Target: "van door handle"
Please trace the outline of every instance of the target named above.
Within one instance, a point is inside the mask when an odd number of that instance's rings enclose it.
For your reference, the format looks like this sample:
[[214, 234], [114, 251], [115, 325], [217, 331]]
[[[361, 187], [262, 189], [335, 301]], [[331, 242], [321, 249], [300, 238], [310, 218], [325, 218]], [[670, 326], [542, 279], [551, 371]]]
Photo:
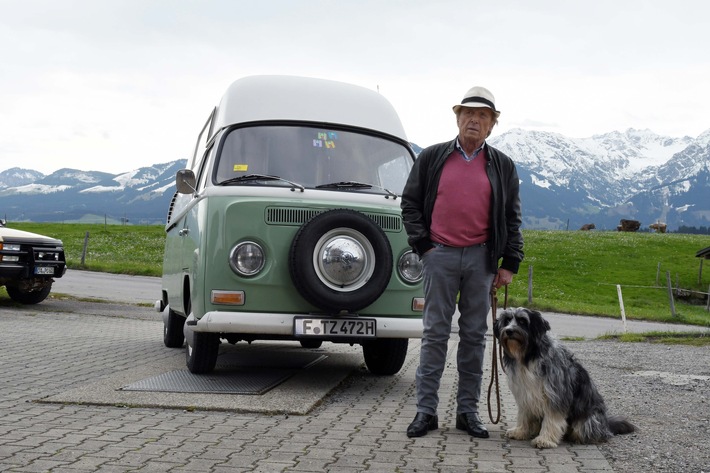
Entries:
[[189, 230], [188, 228], [184, 228], [180, 230], [179, 230], [178, 234], [180, 235], [178, 236], [185, 236], [189, 234]]

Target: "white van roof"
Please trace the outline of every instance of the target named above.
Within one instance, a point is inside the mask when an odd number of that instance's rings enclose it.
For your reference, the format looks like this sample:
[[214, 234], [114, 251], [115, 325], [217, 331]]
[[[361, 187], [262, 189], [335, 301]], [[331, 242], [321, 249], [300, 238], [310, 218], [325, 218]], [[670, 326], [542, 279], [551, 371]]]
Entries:
[[399, 117], [391, 104], [380, 94], [367, 88], [330, 80], [291, 76], [262, 75], [242, 78], [232, 83], [223, 96], [217, 109], [212, 128], [213, 133], [225, 127], [239, 123], [275, 120], [292, 120], [352, 126], [378, 131], [408, 141]]

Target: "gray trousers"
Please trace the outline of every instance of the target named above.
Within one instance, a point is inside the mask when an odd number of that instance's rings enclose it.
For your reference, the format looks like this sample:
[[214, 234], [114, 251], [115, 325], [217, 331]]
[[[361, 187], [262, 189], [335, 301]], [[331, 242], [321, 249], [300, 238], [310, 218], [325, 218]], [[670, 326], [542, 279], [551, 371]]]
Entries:
[[490, 309], [490, 292], [495, 274], [490, 267], [487, 247], [480, 245], [462, 248], [438, 246], [423, 256], [425, 305], [423, 313], [423, 333], [420, 356], [420, 363], [416, 373], [417, 401], [417, 412], [436, 415], [439, 400], [438, 392], [446, 360], [448, 344], [457, 297], [459, 293], [459, 342], [457, 354], [457, 367], [459, 378], [457, 397], [457, 413], [477, 412], [481, 389], [488, 313]]

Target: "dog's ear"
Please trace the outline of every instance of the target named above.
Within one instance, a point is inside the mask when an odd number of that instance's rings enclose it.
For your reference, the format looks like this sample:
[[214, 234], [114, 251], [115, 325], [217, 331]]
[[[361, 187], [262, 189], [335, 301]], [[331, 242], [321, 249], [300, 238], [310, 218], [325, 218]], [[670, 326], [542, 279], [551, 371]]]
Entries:
[[508, 321], [512, 316], [512, 309], [506, 309], [497, 317], [493, 326], [493, 334], [496, 339], [500, 339], [501, 331], [504, 326], [508, 323]]
[[498, 317], [495, 321], [493, 327], [493, 334], [496, 339], [500, 339], [500, 330], [502, 322], [502, 317]]
[[536, 333], [536, 335], [541, 336], [545, 333], [551, 329], [548, 321], [543, 318], [542, 314], [538, 311], [529, 309], [525, 309], [528, 315], [530, 322], [530, 329]]

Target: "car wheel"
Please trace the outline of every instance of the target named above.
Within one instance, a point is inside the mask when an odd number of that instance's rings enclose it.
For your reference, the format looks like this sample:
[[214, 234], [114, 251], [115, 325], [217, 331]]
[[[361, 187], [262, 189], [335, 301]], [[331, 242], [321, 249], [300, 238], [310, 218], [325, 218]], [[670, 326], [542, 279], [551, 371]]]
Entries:
[[408, 348], [408, 339], [381, 339], [368, 342], [362, 344], [364, 358], [367, 367], [370, 372], [376, 375], [392, 375], [397, 373], [403, 365], [405, 360]]
[[294, 285], [300, 294], [311, 304], [325, 311], [336, 313], [342, 311], [355, 312], [375, 302], [384, 291], [391, 277], [393, 262], [391, 246], [382, 228], [364, 214], [348, 209], [336, 209], [316, 215], [300, 228], [292, 243], [289, 260], [289, 271]]
[[323, 340], [300, 340], [300, 343], [303, 348], [312, 349], [316, 349], [321, 347], [323, 342], [321, 341]]
[[183, 329], [186, 319], [186, 318], [179, 315], [168, 307], [167, 314], [163, 314], [164, 332], [164, 345], [169, 348], [182, 348], [185, 339]]
[[6, 286], [6, 290], [10, 298], [14, 301], [23, 304], [36, 304], [45, 300], [48, 296], [51, 290], [51, 284], [50, 284], [35, 291], [28, 291], [20, 289], [15, 286]]
[[203, 374], [211, 372], [215, 368], [218, 355], [220, 342], [218, 334], [201, 332], [194, 332], [193, 341], [192, 345], [188, 342], [186, 346], [186, 363], [190, 372], [194, 374]]

